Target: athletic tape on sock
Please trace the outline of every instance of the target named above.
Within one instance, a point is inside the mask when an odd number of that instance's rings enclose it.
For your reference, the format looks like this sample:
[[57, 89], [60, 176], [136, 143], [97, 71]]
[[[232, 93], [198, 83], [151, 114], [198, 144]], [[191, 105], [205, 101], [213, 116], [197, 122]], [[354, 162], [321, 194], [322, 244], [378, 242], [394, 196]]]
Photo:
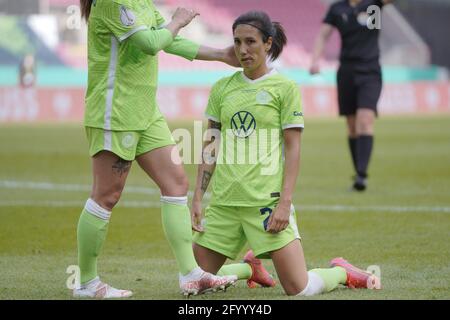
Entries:
[[187, 205], [188, 201], [188, 197], [187, 196], [181, 197], [177, 197], [161, 196], [161, 197], [160, 201], [164, 203], [180, 205]]
[[308, 283], [305, 289], [296, 296], [310, 296], [319, 294], [323, 292], [325, 288], [325, 284], [321, 277], [317, 274], [313, 272], [308, 272]]
[[85, 210], [89, 213], [103, 220], [109, 221], [111, 215], [111, 211], [109, 211], [103, 208], [90, 198], [86, 202], [85, 206]]

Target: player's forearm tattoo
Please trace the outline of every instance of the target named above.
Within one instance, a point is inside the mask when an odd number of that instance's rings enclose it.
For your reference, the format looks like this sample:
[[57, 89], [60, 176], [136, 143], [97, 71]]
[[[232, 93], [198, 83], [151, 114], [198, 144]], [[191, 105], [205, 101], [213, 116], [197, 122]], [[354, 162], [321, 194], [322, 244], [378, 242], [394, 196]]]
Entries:
[[211, 178], [212, 176], [211, 172], [205, 171], [203, 171], [202, 180], [201, 190], [204, 192], [206, 192], [207, 189]]
[[124, 174], [128, 172], [131, 166], [131, 161], [127, 161], [120, 158], [113, 164], [112, 168], [113, 170], [113, 171], [118, 173], [120, 177]]

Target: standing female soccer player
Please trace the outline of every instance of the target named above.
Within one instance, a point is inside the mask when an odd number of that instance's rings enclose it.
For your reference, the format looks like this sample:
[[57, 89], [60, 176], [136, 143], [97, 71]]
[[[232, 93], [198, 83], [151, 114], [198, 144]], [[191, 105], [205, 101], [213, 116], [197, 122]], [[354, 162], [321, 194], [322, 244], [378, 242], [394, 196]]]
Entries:
[[[218, 154], [210, 152], [214, 145], [204, 145], [204, 163], [199, 165], [197, 181], [192, 207], [193, 229], [198, 232], [194, 237], [194, 251], [197, 261], [202, 268], [212, 273], [238, 275], [239, 279], [248, 279], [249, 286], [255, 283], [273, 287], [274, 283], [256, 257], [271, 257], [282, 285], [287, 295], [311, 295], [332, 290], [341, 283], [353, 287], [367, 287], [377, 280], [374, 276], [353, 267], [341, 258], [331, 261], [334, 268], [307, 270], [296, 222], [292, 198], [299, 170], [300, 152], [300, 140], [304, 122], [299, 91], [296, 83], [268, 68], [267, 59], [275, 60], [281, 53], [287, 41], [283, 28], [279, 23], [273, 23], [265, 12], [250, 12], [239, 17], [233, 25], [235, 52], [244, 70], [221, 80], [214, 85], [206, 112], [210, 129], [221, 130], [211, 133], [211, 139], [217, 144], [221, 140]], [[247, 241], [252, 249], [245, 257], [246, 263], [229, 265], [222, 267], [227, 258], [235, 259]], [[206, 210], [206, 215], [202, 225], [202, 198], [212, 177], [212, 198]], [[231, 154], [247, 159], [236, 164]], [[255, 149], [259, 154], [254, 162], [247, 161], [255, 156]]]
[[175, 145], [167, 125], [156, 104], [156, 95], [158, 68], [157, 54], [161, 50], [189, 59], [216, 60], [236, 65], [237, 61], [232, 50], [217, 50], [200, 46], [177, 36], [179, 30], [189, 24], [198, 13], [191, 10], [178, 9], [169, 24], [163, 27], [164, 20], [154, 6], [151, 0], [81, 0], [82, 13], [88, 22], [88, 60], [89, 70], [86, 100], [85, 123], [93, 169], [93, 186], [91, 195], [80, 217], [78, 228], [78, 255], [82, 286], [73, 292], [76, 297], [118, 298], [131, 296], [131, 291], [116, 289], [100, 281], [97, 272], [97, 257], [105, 239], [112, 210], [119, 200], [133, 160], [155, 181], [161, 191], [162, 222], [165, 233], [176, 259], [180, 272], [180, 286], [183, 294], [194, 294], [209, 290], [223, 289], [234, 282], [234, 277], [219, 277], [205, 272], [198, 267], [193, 254], [190, 215], [187, 205], [188, 180], [179, 159], [171, 159]]
[[349, 146], [356, 174], [352, 189], [363, 192], [367, 187], [368, 167], [373, 148], [374, 134], [374, 123], [377, 113], [377, 106], [382, 87], [381, 68], [379, 62], [379, 30], [368, 25], [369, 18], [367, 13], [373, 13], [371, 6], [376, 5], [379, 9], [394, 0], [345, 0], [332, 4], [327, 14], [316, 41], [310, 73], [315, 74], [320, 72], [319, 61], [323, 53], [324, 47], [332, 32], [334, 27], [339, 31], [342, 42], [340, 58], [340, 67], [337, 74], [339, 110], [340, 115], [345, 116], [347, 120]]

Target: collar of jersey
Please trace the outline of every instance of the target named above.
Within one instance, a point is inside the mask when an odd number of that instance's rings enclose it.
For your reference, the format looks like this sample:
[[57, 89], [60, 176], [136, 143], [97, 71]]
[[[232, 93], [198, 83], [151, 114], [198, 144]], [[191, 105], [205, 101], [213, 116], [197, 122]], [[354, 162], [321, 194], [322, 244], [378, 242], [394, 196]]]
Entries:
[[268, 73], [257, 79], [253, 80], [249, 78], [245, 75], [243, 71], [241, 73], [242, 77], [244, 80], [245, 81], [252, 84], [260, 82], [266, 79], [271, 76], [278, 74], [278, 72], [276, 69], [272, 69], [272, 70], [268, 72]]

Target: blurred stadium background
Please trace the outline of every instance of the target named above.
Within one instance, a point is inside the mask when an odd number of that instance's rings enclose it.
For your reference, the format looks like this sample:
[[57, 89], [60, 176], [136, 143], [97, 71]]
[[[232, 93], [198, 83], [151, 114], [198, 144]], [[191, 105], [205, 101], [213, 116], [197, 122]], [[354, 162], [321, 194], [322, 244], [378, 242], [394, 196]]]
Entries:
[[[314, 40], [330, 0], [154, 0], [167, 19], [177, 6], [193, 7], [202, 14], [181, 34], [204, 44], [219, 47], [232, 45], [231, 24], [239, 14], [251, 9], [262, 9], [284, 24], [290, 41], [286, 51], [275, 64], [282, 72], [297, 80], [302, 90], [308, 129], [303, 141], [302, 170], [295, 196], [308, 267], [325, 266], [328, 259], [341, 254], [360, 265], [381, 265], [384, 290], [375, 293], [341, 290], [316, 298], [325, 299], [450, 299], [450, 86], [448, 69], [450, 65], [450, 0], [398, 0], [383, 12], [381, 44], [384, 84], [369, 191], [362, 195], [351, 194], [345, 188], [350, 186], [351, 161], [347, 151], [343, 120], [337, 120], [335, 77], [340, 42], [336, 31], [328, 46], [321, 75], [310, 77], [308, 70]], [[78, 0], [0, 0], [0, 299], [63, 299], [71, 297], [65, 286], [67, 265], [76, 264], [76, 225], [81, 208], [89, 193], [91, 180], [90, 164], [82, 124], [87, 70], [86, 25], [79, 18]], [[138, 298], [179, 299], [175, 263], [162, 233], [159, 213], [158, 192], [141, 171], [134, 168], [111, 226], [99, 267], [106, 279], [116, 286], [134, 289]], [[192, 130], [192, 119], [202, 119], [211, 85], [222, 76], [231, 74], [235, 70], [220, 63], [190, 62], [161, 52], [158, 100], [162, 111], [170, 120], [171, 128], [186, 127]], [[223, 295], [210, 296], [219, 299], [281, 299], [285, 297], [280, 286], [273, 289], [250, 291], [242, 284]], [[188, 165], [187, 170], [191, 184], [195, 181], [196, 166]]]
[[[87, 80], [86, 64], [86, 25], [77, 21], [78, 8], [72, 6], [79, 2], [72, 0], [0, 0], [0, 30], [2, 35], [0, 42], [0, 123], [20, 122], [77, 121], [82, 120], [84, 88]], [[381, 40], [383, 70], [385, 85], [380, 106], [381, 114], [413, 114], [450, 113], [450, 96], [448, 69], [450, 65], [450, 42], [445, 40], [449, 29], [450, 1], [440, 0], [397, 0], [395, 6], [387, 6], [383, 16], [383, 29]], [[303, 93], [305, 111], [308, 116], [319, 115], [334, 115], [336, 111], [335, 73], [339, 47], [339, 39], [336, 31], [327, 51], [323, 74], [315, 77], [310, 77], [307, 72], [314, 40], [329, 1], [311, 0], [294, 1], [286, 0], [273, 1], [269, 0], [157, 0], [157, 5], [168, 19], [177, 5], [195, 7], [202, 15], [182, 33], [202, 43], [222, 47], [232, 43], [230, 26], [237, 15], [251, 9], [261, 9], [269, 12], [274, 19], [283, 22], [287, 30], [289, 45], [280, 60], [275, 62], [278, 68], [300, 83]], [[161, 52], [160, 65], [160, 84], [159, 99], [162, 111], [170, 118], [201, 118], [211, 84], [219, 78], [230, 73], [230, 68], [219, 63], [191, 62]], [[21, 94], [17, 91], [19, 65], [26, 54], [34, 54], [36, 61], [36, 88], [31, 93]]]

